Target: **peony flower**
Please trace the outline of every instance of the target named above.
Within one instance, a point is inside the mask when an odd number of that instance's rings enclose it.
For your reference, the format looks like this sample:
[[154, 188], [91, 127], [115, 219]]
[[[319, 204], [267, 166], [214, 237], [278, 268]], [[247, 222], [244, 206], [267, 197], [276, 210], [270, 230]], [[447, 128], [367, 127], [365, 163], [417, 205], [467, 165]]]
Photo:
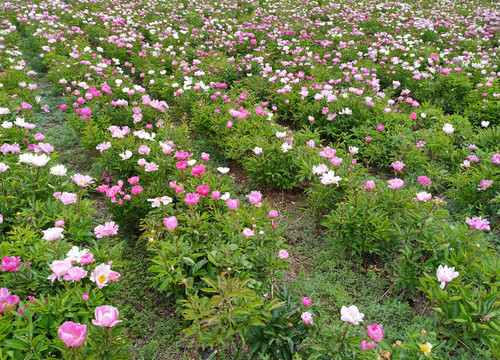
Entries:
[[253, 150], [253, 152], [257, 155], [261, 153], [262, 153], [263, 149], [259, 147], [255, 147]]
[[161, 205], [167, 205], [171, 203], [172, 203], [173, 199], [172, 198], [167, 196], [162, 196], [164, 197], [159, 197], [148, 199], [147, 200], [147, 201], [152, 202], [152, 207], [158, 207]]
[[361, 345], [362, 350], [366, 351], [367, 350], [373, 350], [375, 346], [375, 342], [373, 341], [369, 343], [366, 342], [366, 340], [362, 340]]
[[375, 186], [375, 182], [372, 180], [368, 180], [370, 181], [367, 181], [365, 185], [365, 189], [369, 190], [374, 188]]
[[379, 342], [381, 341], [385, 332], [384, 330], [383, 332], [383, 327], [380, 323], [380, 325], [376, 324], [372, 324], [367, 327], [367, 335], [373, 340], [378, 343]]
[[396, 178], [395, 179], [389, 180], [388, 181], [389, 184], [388, 187], [394, 190], [399, 189], [404, 185], [404, 181], [400, 179]]
[[438, 279], [441, 281], [441, 286], [440, 284], [441, 289], [444, 289], [447, 283], [451, 281], [459, 276], [459, 273], [455, 271], [455, 267], [448, 268], [445, 264], [444, 268], [441, 264], [438, 268], [438, 269], [436, 274]]
[[424, 192], [420, 192], [416, 194], [416, 198], [412, 199], [416, 201], [420, 201], [424, 202], [430, 200], [432, 197], [432, 195], [428, 193]]
[[10, 291], [6, 288], [0, 288], [0, 314], [4, 313], [5, 314], [6, 314], [8, 310], [14, 306], [19, 303], [20, 299], [17, 295], [12, 295]]
[[4, 273], [6, 271], [10, 272], [14, 272], [19, 270], [21, 269], [16, 266], [18, 266], [21, 260], [21, 258], [20, 257], [10, 256], [11, 257], [4, 256], [2, 259], [2, 265], [1, 263], [0, 268]]
[[447, 123], [446, 125], [445, 123], [442, 129], [446, 134], [452, 134], [454, 131], [453, 125]]
[[53, 166], [50, 170], [50, 173], [55, 176], [65, 176], [67, 172], [67, 168], [63, 165], [55, 165], [57, 166]]
[[79, 250], [78, 246], [73, 246], [71, 250], [66, 254], [66, 260], [72, 261], [71, 262], [73, 266], [77, 263], [81, 263], [82, 257], [88, 253], [90, 253], [88, 249]]
[[53, 272], [54, 273], [47, 278], [53, 282], [56, 278], [60, 281], [68, 272], [72, 267], [72, 264], [70, 260], [66, 259], [61, 261], [57, 260], [53, 261], [50, 267]]
[[117, 308], [107, 305], [103, 305], [105, 306], [96, 307], [95, 312], [95, 320], [92, 320], [92, 323], [97, 326], [104, 327], [109, 327], [109, 328], [113, 327], [123, 320], [118, 320], [119, 312]]
[[239, 200], [237, 199], [232, 199], [228, 198], [226, 201], [226, 204], [230, 210], [236, 210], [238, 208], [239, 204]]
[[304, 323], [308, 324], [312, 324], [313, 322], [312, 314], [309, 312], [305, 312], [301, 314], [301, 319], [302, 319]]
[[354, 305], [350, 306], [351, 307], [342, 306], [341, 311], [341, 320], [347, 322], [351, 323], [355, 325], [358, 325], [360, 321], [362, 321], [364, 314], [359, 312], [358, 308]]
[[308, 297], [304, 297], [302, 300], [302, 305], [307, 307], [311, 305], [312, 304], [312, 300]]
[[358, 325], [360, 321], [363, 321], [363, 316], [364, 318], [365, 314], [359, 312], [358, 307], [355, 305], [348, 306], [350, 307], [342, 306], [340, 313], [341, 317], [340, 320], [351, 323], [351, 324]]
[[44, 234], [43, 239], [50, 242], [56, 241], [56, 240], [64, 238], [64, 235], [61, 233], [65, 230], [64, 229], [60, 227], [56, 227], [54, 228], [50, 228], [46, 230], [42, 230], [42, 231]]
[[185, 198], [184, 201], [187, 205], [195, 205], [199, 202], [200, 198], [200, 195], [196, 193], [187, 193]]
[[251, 237], [255, 235], [254, 231], [248, 228], [245, 228], [242, 232], [243, 235], [247, 238]]
[[280, 250], [278, 256], [279, 254], [279, 258], [281, 259], [285, 259], [289, 257], [289, 253], [285, 250]]
[[405, 167], [405, 164], [399, 161], [395, 161], [397, 162], [391, 163], [391, 167], [393, 167], [396, 171], [400, 171], [401, 170]]
[[69, 321], [67, 321], [60, 326], [58, 330], [58, 335], [62, 342], [63, 341], [66, 347], [71, 347], [73, 348], [82, 345], [86, 337], [87, 330], [87, 326]]
[[268, 215], [270, 218], [274, 218], [278, 216], [278, 211], [276, 210], [270, 210]]
[[70, 280], [73, 282], [77, 282], [79, 281], [87, 275], [87, 271], [80, 267], [71, 267], [73, 268], [69, 269], [67, 275], [64, 276], [65, 281], [66, 280]]
[[431, 179], [427, 178], [429, 177], [423, 176], [419, 176], [417, 180], [418, 180], [418, 182], [422, 185], [428, 185], [432, 183]]
[[99, 264], [94, 270], [91, 274], [90, 278], [92, 282], [95, 282], [98, 288], [102, 288], [108, 284], [108, 281], [110, 281], [109, 277], [110, 271], [111, 273], [110, 265]]
[[325, 185], [334, 184], [338, 185], [339, 187], [339, 183], [338, 182], [343, 179], [337, 175], [336, 177], [334, 171], [331, 170], [326, 173], [322, 175], [321, 179], [321, 183]]
[[493, 164], [500, 165], [500, 154], [497, 153], [497, 154], [492, 155], [492, 159], [491, 160]]
[[473, 218], [471, 219], [467, 217], [466, 219], [466, 223], [470, 225], [472, 229], [479, 230], [485, 230], [489, 231], [490, 229], [489, 221], [487, 219], [483, 219], [480, 217]]
[[105, 222], [105, 225], [99, 225], [93, 229], [95, 233], [97, 238], [102, 238], [105, 236], [116, 235], [120, 226], [114, 224], [116, 223], [112, 221], [110, 222]]
[[245, 196], [248, 197], [250, 202], [255, 205], [260, 207], [262, 199], [262, 195], [260, 191], [250, 191], [252, 192], [248, 195]]
[[482, 180], [480, 184], [476, 187], [478, 187], [478, 190], [485, 190], [492, 186], [493, 181], [491, 180]]
[[170, 216], [172, 217], [165, 218], [163, 219], [163, 223], [164, 225], [169, 231], [173, 231], [178, 225], [178, 221], [176, 217], [174, 216]]

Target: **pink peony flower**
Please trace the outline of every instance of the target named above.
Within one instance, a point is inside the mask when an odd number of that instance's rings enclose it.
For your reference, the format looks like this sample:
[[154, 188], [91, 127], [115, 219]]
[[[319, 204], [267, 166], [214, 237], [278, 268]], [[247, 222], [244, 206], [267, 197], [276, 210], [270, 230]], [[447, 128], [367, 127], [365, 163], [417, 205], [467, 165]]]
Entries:
[[471, 219], [467, 217], [466, 219], [466, 223], [470, 225], [472, 229], [479, 230], [485, 230], [489, 231], [490, 229], [489, 221], [487, 219], [483, 219], [480, 217], [473, 218]]
[[193, 193], [187, 193], [185, 198], [184, 201], [187, 205], [195, 205], [199, 202], [200, 196], [199, 194]]
[[485, 190], [492, 186], [493, 181], [491, 180], [482, 180], [480, 184], [478, 186], [478, 190]]
[[279, 258], [281, 259], [285, 259], [289, 257], [289, 253], [285, 250], [280, 250], [279, 253]]
[[83, 265], [91, 264], [94, 260], [93, 254], [91, 253], [87, 253], [83, 255], [82, 256], [80, 262]]
[[93, 181], [91, 177], [86, 175], [76, 174], [75, 174], [72, 179], [72, 182], [81, 187], [87, 187], [88, 185], [93, 183]]
[[312, 300], [308, 297], [304, 297], [302, 300], [302, 305], [307, 307], [311, 305], [312, 304]]
[[214, 200], [218, 200], [220, 197], [221, 196], [220, 191], [212, 191], [211, 196]]
[[56, 227], [54, 228], [50, 228], [46, 230], [42, 230], [42, 231], [44, 234], [43, 239], [50, 242], [56, 241], [56, 240], [64, 238], [64, 235], [61, 233], [65, 230], [61, 227]]
[[341, 165], [342, 161], [342, 158], [337, 157], [333, 156], [335, 157], [332, 157], [330, 161], [334, 166], [338, 166]]
[[65, 192], [64, 192], [58, 196], [57, 197], [63, 204], [68, 205], [72, 203], [76, 203], [77, 199], [77, 194]]
[[377, 130], [379, 131], [383, 131], [385, 128], [385, 126], [381, 124], [377, 124]]
[[261, 205], [262, 195], [260, 191], [251, 191], [251, 194], [247, 195], [246, 195], [251, 203], [257, 206], [259, 206]]
[[313, 322], [312, 314], [309, 312], [305, 312], [301, 314], [301, 319], [302, 319], [304, 323], [308, 324], [312, 324]]
[[230, 210], [236, 210], [238, 208], [239, 204], [239, 200], [237, 199], [230, 199], [230, 198], [226, 200], [226, 204]]
[[388, 181], [389, 184], [388, 187], [395, 190], [398, 189], [399, 189], [404, 185], [404, 181], [400, 179], [396, 178], [395, 179], [389, 180]]
[[436, 272], [437, 277], [441, 283], [440, 287], [443, 289], [445, 288], [446, 284], [459, 276], [459, 273], [455, 271], [455, 267], [448, 268], [445, 264], [444, 268], [441, 264], [438, 268], [437, 273]]
[[278, 211], [276, 210], [270, 210], [268, 215], [270, 218], [274, 218], [278, 216]]
[[94, 270], [91, 274], [90, 278], [92, 282], [95, 282], [98, 288], [102, 288], [108, 284], [108, 281], [110, 281], [109, 276], [111, 272], [110, 265], [99, 264]]
[[367, 350], [373, 350], [375, 346], [375, 342], [373, 341], [369, 343], [366, 342], [366, 340], [362, 340], [361, 345], [362, 350], [366, 351]]
[[68, 271], [72, 268], [72, 264], [70, 260], [66, 259], [61, 261], [57, 260], [53, 261], [50, 267], [53, 272], [48, 278], [48, 279], [53, 281], [52, 282], [56, 279], [60, 281], [64, 276], [68, 274]]
[[208, 185], [201, 185], [197, 187], [197, 191], [200, 195], [200, 196], [204, 198], [204, 197], [210, 193], [210, 190]]
[[64, 276], [65, 281], [66, 280], [70, 280], [73, 282], [77, 282], [79, 281], [87, 275], [87, 270], [86, 272], [83, 268], [77, 267], [71, 267], [73, 268], [69, 269], [67, 275]]
[[365, 189], [369, 190], [374, 188], [375, 186], [375, 182], [372, 180], [370, 180], [366, 182], [365, 185]]
[[163, 223], [164, 225], [169, 231], [173, 231], [178, 225], [178, 221], [176, 217], [174, 216], [170, 216], [172, 217], [165, 218], [163, 219]]
[[396, 171], [400, 171], [401, 170], [405, 167], [405, 164], [399, 161], [395, 161], [397, 162], [391, 163], [391, 167], [393, 167]]
[[416, 194], [416, 198], [413, 199], [416, 201], [420, 201], [424, 202], [430, 200], [432, 197], [432, 195], [428, 193], [424, 192], [420, 192]]
[[67, 321], [60, 326], [58, 330], [58, 335], [60, 339], [64, 342], [66, 347], [71, 347], [73, 348], [82, 345], [86, 337], [87, 330], [87, 326], [69, 321]]
[[8, 310], [14, 306], [19, 303], [20, 300], [18, 296], [14, 295], [12, 295], [10, 291], [6, 288], [0, 288], [0, 314], [4, 313], [5, 314], [6, 314]]
[[242, 232], [243, 235], [247, 238], [251, 237], [255, 235], [254, 231], [248, 228], [245, 228]]
[[379, 342], [381, 341], [385, 332], [384, 330], [383, 332], [383, 326], [378, 324], [372, 324], [367, 327], [367, 335], [373, 340], [378, 343]]
[[6, 271], [11, 272], [15, 272], [19, 270], [21, 269], [16, 266], [18, 266], [21, 260], [21, 258], [20, 257], [10, 256], [11, 257], [4, 256], [2, 259], [2, 265], [1, 263], [0, 268], [4, 273]]
[[138, 183], [139, 181], [139, 176], [134, 176], [136, 177], [132, 177], [128, 179], [129, 184], [134, 185]]
[[137, 185], [131, 188], [131, 192], [135, 195], [139, 195], [143, 190], [143, 188], [139, 185]]
[[105, 236], [116, 235], [120, 226], [114, 224], [116, 223], [112, 221], [110, 222], [105, 222], [105, 225], [98, 225], [94, 230], [95, 233], [97, 238], [102, 238]]
[[117, 308], [107, 305], [103, 305], [105, 306], [96, 307], [95, 312], [95, 320], [92, 320], [92, 323], [97, 326], [104, 327], [109, 327], [109, 328], [113, 327], [123, 320], [118, 320], [119, 312]]
[[493, 155], [491, 160], [493, 164], [500, 165], [500, 154], [498, 153]]
[[83, 295], [82, 293], [82, 300], [86, 301], [90, 298], [89, 297], [88, 293], [84, 293]]
[[427, 178], [429, 177], [423, 176], [419, 176], [417, 180], [418, 180], [418, 182], [422, 185], [428, 185], [432, 183], [431, 179]]

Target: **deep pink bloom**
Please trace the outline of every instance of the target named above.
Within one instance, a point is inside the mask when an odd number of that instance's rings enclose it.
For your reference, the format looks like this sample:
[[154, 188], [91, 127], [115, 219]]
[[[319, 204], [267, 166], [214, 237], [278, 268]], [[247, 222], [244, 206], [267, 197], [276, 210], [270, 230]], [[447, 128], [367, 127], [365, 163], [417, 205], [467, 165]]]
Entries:
[[69, 321], [67, 321], [60, 326], [58, 330], [58, 335], [60, 339], [64, 342], [66, 347], [71, 347], [73, 348], [82, 345], [86, 337], [87, 330], [87, 326]]
[[187, 193], [185, 198], [184, 201], [187, 205], [195, 205], [199, 202], [200, 196], [199, 194], [195, 193]]
[[304, 297], [302, 300], [302, 305], [307, 307], [311, 305], [312, 304], [312, 300], [308, 297]]
[[138, 183], [139, 181], [139, 176], [134, 176], [136, 177], [132, 177], [128, 179], [129, 184], [134, 185]]
[[417, 118], [417, 114], [413, 112], [410, 114], [410, 116], [412, 120], [416, 120]]
[[226, 201], [226, 205], [228, 206], [230, 210], [236, 210], [238, 208], [239, 204], [239, 200], [237, 199], [227, 199]]
[[188, 161], [180, 161], [176, 163], [176, 167], [180, 170], [182, 170], [186, 169], [188, 165], [187, 162]]
[[61, 112], [62, 111], [66, 111], [67, 109], [67, 108], [66, 104], [61, 104], [60, 107]]
[[168, 230], [173, 231], [178, 225], [178, 221], [176, 217], [174, 216], [170, 216], [172, 217], [165, 218], [163, 219], [163, 223]]
[[69, 269], [67, 275], [64, 276], [65, 281], [66, 280], [70, 280], [73, 282], [77, 282], [79, 281], [87, 275], [87, 270], [86, 272], [83, 268], [77, 267], [71, 267], [73, 268]]
[[208, 185], [201, 185], [197, 187], [197, 190], [201, 197], [204, 197], [210, 193], [210, 190]]
[[137, 186], [132, 187], [131, 192], [135, 195], [136, 195], [140, 194], [143, 190], [143, 188], [139, 185], [135, 185]]
[[500, 165], [500, 154], [498, 153], [493, 155], [491, 160], [493, 164]]
[[491, 180], [482, 180], [480, 184], [478, 186], [478, 190], [485, 190], [492, 186], [493, 181]]
[[367, 136], [366, 138], [365, 136], [365, 141], [369, 142], [373, 139], [369, 136]]
[[82, 293], [82, 298], [85, 302], [86, 301], [90, 298], [89, 297], [88, 293], [84, 293], [83, 295]]
[[278, 211], [276, 210], [270, 210], [268, 215], [270, 218], [274, 218], [278, 216]]
[[375, 346], [375, 342], [373, 341], [369, 343], [366, 342], [366, 340], [362, 340], [361, 345], [362, 350], [366, 351], [367, 350], [373, 350]]
[[103, 305], [105, 306], [96, 307], [95, 312], [95, 320], [92, 320], [92, 323], [97, 326], [104, 327], [113, 327], [123, 320], [118, 320], [119, 312], [117, 308], [107, 305]]
[[195, 166], [191, 169], [191, 174], [197, 177], [200, 175], [204, 175], [205, 173], [206, 166], [204, 164], [200, 164]]
[[385, 332], [384, 330], [383, 332], [383, 326], [380, 324], [372, 324], [367, 327], [367, 335], [373, 340], [378, 343], [379, 342], [381, 341]]
[[379, 131], [383, 131], [385, 129], [384, 125], [380, 124], [377, 125], [377, 130]]
[[428, 185], [432, 183], [431, 179], [425, 176], [419, 176], [417, 180], [418, 180], [418, 182], [422, 185]]
[[21, 260], [21, 258], [20, 257], [10, 256], [11, 257], [4, 256], [2, 259], [2, 265], [1, 263], [0, 268], [4, 273], [6, 271], [10, 272], [14, 272], [19, 270], [21, 269], [16, 266], [18, 266]]

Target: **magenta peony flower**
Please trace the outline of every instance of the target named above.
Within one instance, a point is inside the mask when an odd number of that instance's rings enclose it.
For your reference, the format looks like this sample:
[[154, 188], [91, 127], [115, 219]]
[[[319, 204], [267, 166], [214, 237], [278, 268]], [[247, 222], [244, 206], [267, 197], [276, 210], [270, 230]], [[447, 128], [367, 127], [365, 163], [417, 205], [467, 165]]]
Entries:
[[19, 270], [21, 269], [16, 266], [18, 266], [21, 260], [21, 258], [20, 257], [10, 256], [11, 257], [4, 256], [2, 259], [2, 265], [0, 265], [0, 269], [4, 272], [6, 271], [10, 272], [14, 272]]
[[302, 305], [307, 307], [311, 305], [312, 304], [312, 300], [308, 297], [304, 297], [302, 300]]
[[82, 345], [86, 337], [87, 330], [87, 326], [69, 321], [67, 321], [60, 326], [58, 330], [58, 335], [60, 339], [64, 342], [66, 347], [71, 347], [73, 348]]
[[372, 180], [370, 180], [366, 182], [365, 185], [365, 189], [369, 190], [374, 188], [375, 186], [375, 182]]
[[210, 189], [208, 185], [201, 185], [197, 187], [197, 191], [200, 195], [200, 196], [204, 198], [204, 197], [210, 193]]
[[185, 198], [184, 201], [187, 205], [195, 205], [199, 202], [200, 196], [199, 194], [193, 193], [187, 193]]
[[428, 185], [432, 183], [431, 179], [427, 178], [429, 177], [423, 176], [419, 176], [417, 180], [418, 180], [418, 182], [422, 185]]
[[260, 206], [261, 204], [262, 199], [262, 195], [260, 191], [251, 191], [251, 194], [247, 195], [246, 195], [251, 203], [257, 206]]
[[383, 326], [378, 324], [372, 324], [367, 327], [367, 335], [373, 340], [378, 343], [379, 342], [381, 341], [385, 332], [384, 330], [383, 332]]
[[117, 308], [107, 305], [103, 305], [105, 306], [96, 307], [95, 312], [95, 320], [92, 320], [92, 323], [97, 326], [104, 327], [113, 327], [123, 320], [118, 320], [119, 312]]
[[362, 350], [366, 351], [367, 350], [373, 350], [375, 346], [375, 342], [373, 341], [369, 343], [366, 342], [366, 340], [362, 340], [361, 345]]
[[472, 229], [479, 230], [485, 230], [489, 231], [490, 229], [490, 225], [488, 220], [486, 219], [482, 219], [482, 217], [478, 217], [474, 218], [471, 219], [467, 217], [466, 219], [466, 223], [470, 225]]
[[278, 216], [278, 211], [274, 210], [270, 210], [269, 213], [269, 215], [267, 215], [271, 218], [274, 218]]

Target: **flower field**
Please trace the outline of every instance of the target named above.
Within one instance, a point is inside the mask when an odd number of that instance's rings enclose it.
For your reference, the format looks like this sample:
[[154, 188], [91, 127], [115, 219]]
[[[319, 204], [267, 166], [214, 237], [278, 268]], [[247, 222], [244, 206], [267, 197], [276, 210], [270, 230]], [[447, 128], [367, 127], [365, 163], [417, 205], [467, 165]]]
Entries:
[[0, 3], [0, 360], [57, 359], [105, 360], [200, 359], [326, 360], [335, 359], [500, 359], [500, 20], [499, 2], [482, 0], [315, 0], [20, 0]]

